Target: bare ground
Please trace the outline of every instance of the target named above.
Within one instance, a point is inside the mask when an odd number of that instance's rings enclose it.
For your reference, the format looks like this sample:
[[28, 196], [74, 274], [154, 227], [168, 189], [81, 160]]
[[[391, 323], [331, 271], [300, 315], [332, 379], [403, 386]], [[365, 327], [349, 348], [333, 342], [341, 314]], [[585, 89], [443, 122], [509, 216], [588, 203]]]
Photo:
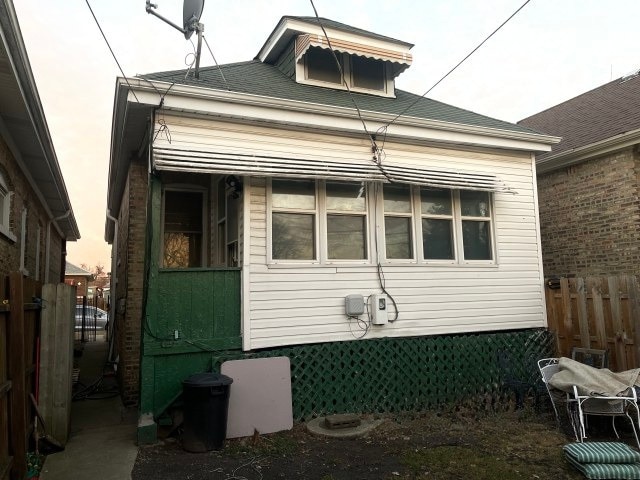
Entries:
[[[227, 441], [224, 450], [198, 454], [186, 453], [177, 439], [169, 438], [156, 446], [141, 448], [132, 475], [133, 480], [167, 479], [218, 480], [303, 479], [336, 480], [380, 479], [459, 479], [472, 480], [549, 479], [559, 480], [585, 478], [566, 463], [561, 447], [573, 440], [568, 427], [558, 428], [553, 417], [548, 412], [536, 413], [530, 410], [480, 414], [458, 410], [438, 413], [432, 412], [413, 417], [387, 417], [382, 425], [366, 437], [352, 440], [329, 439], [310, 435], [303, 425], [296, 425], [292, 431]], [[590, 430], [596, 439], [616, 440], [609, 424], [593, 423]], [[636, 446], [630, 430], [621, 432], [623, 442]], [[619, 419], [618, 425], [623, 428], [624, 419]]]

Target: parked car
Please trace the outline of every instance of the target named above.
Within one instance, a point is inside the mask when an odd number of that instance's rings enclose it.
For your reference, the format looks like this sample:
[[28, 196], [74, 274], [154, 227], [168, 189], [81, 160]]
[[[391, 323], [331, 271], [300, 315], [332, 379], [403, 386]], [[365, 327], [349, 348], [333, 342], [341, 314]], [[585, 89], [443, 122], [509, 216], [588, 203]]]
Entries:
[[[107, 312], [99, 308], [92, 306], [85, 306], [85, 330], [91, 330], [95, 328], [97, 330], [103, 330], [107, 328], [108, 316]], [[76, 305], [75, 322], [75, 330], [79, 331], [82, 329], [83, 309], [83, 305]]]

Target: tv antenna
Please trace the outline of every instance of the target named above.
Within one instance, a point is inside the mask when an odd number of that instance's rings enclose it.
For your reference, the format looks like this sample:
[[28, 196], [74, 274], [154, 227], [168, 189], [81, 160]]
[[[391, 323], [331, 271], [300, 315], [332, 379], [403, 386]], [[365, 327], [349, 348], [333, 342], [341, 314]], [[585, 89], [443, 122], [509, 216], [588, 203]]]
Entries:
[[181, 27], [173, 22], [157, 13], [154, 9], [158, 8], [158, 4], [153, 4], [150, 0], [146, 0], [146, 12], [155, 16], [184, 34], [186, 40], [192, 36], [194, 32], [197, 32], [198, 38], [196, 55], [195, 72], [194, 74], [195, 78], [199, 78], [199, 69], [202, 41], [204, 26], [200, 21], [204, 5], [204, 0], [184, 0], [183, 7], [183, 26]]

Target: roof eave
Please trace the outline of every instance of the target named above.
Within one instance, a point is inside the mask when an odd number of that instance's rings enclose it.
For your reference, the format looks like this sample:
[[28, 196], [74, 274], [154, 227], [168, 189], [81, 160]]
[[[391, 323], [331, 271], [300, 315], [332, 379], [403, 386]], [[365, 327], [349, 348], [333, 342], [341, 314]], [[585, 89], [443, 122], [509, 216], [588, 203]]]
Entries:
[[586, 145], [547, 156], [543, 159], [536, 160], [536, 169], [538, 174], [546, 173], [580, 163], [590, 159], [632, 146], [636, 144], [640, 143], [640, 129], [636, 129], [603, 140]]

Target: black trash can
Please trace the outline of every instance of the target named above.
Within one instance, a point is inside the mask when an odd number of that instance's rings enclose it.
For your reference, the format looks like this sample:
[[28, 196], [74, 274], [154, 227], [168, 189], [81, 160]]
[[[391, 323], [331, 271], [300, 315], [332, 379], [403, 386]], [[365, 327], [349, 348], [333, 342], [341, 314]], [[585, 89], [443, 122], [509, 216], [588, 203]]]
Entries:
[[183, 449], [192, 452], [203, 452], [222, 449], [226, 435], [228, 403], [230, 386], [233, 380], [226, 375], [215, 373], [197, 373], [183, 381], [184, 418], [183, 429]]

